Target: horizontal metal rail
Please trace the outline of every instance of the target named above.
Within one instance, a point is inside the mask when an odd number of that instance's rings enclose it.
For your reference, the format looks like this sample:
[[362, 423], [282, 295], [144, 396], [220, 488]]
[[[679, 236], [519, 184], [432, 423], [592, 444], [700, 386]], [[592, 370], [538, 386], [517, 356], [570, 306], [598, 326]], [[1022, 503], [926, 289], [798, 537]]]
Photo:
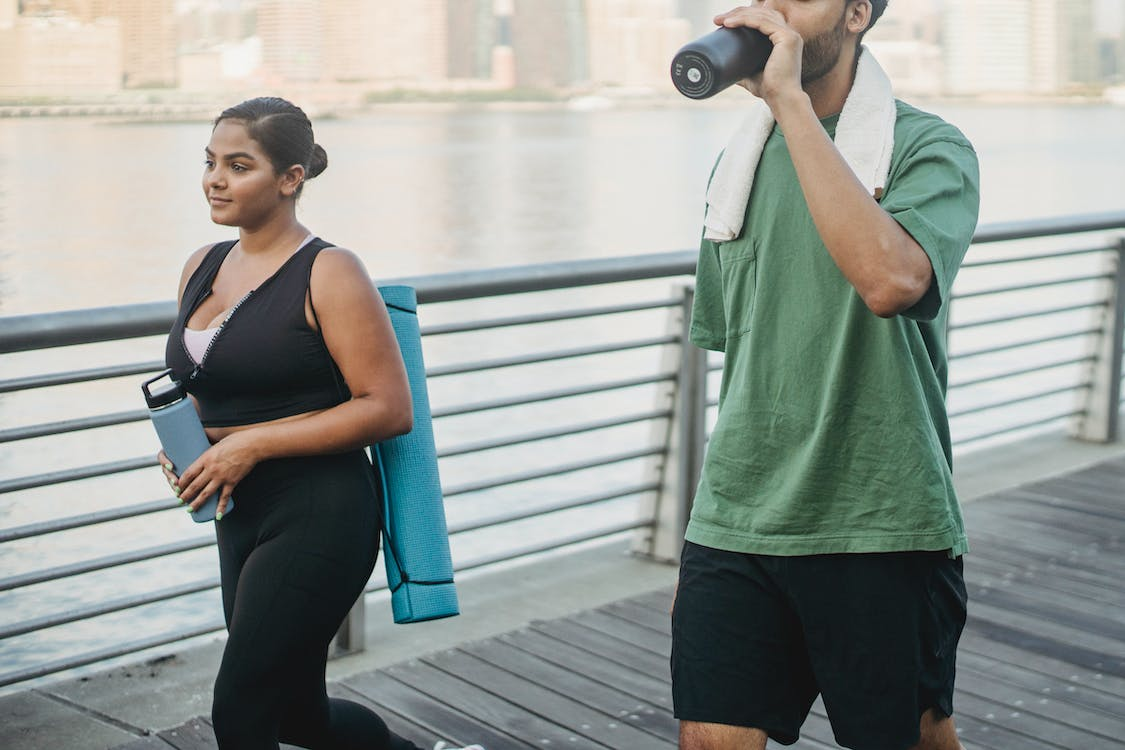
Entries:
[[[18, 622], [0, 628], [0, 640], [47, 628], [136, 608], [171, 599], [215, 589], [221, 584], [218, 577], [212, 577], [140, 594], [125, 597]], [[546, 514], [588, 506], [659, 489], [659, 482], [649, 482], [616, 488], [607, 492], [559, 500], [519, 510], [483, 516], [449, 525], [448, 532], [452, 535], [519, 521]]]
[[660, 485], [657, 481], [615, 488], [610, 491], [538, 504], [530, 508], [514, 511], [482, 515], [473, 519], [450, 524], [449, 529], [450, 534], [464, 533], [476, 530], [533, 518], [541, 515], [584, 507], [651, 491], [659, 490]]
[[182, 504], [178, 500], [162, 499], [137, 504], [34, 523], [0, 530], [0, 543], [12, 541], [114, 521], [180, 508]]
[[971, 292], [963, 292], [958, 295], [957, 299], [965, 299], [1038, 289], [1077, 283], [1112, 280], [1114, 275], [1106, 273], [1100, 273], [1046, 280], [1036, 282], [984, 289]]
[[96, 464], [20, 477], [9, 480], [0, 480], [0, 495], [21, 490], [128, 472], [144, 468], [151, 468], [157, 466], [156, 453], [150, 455]]
[[461, 444], [438, 450], [438, 458], [446, 458], [545, 440], [566, 437], [593, 431], [632, 424], [639, 422], [670, 418], [672, 414], [670, 409], [653, 410], [557, 428], [553, 428]]
[[432, 336], [481, 331], [509, 327], [576, 320], [585, 318], [669, 308], [679, 304], [681, 300], [674, 298], [664, 298], [659, 300], [563, 310], [497, 318], [489, 318], [473, 321], [426, 325], [421, 327], [421, 335]]
[[142, 409], [128, 411], [89, 417], [72, 419], [8, 429], [0, 430], [0, 443], [30, 439], [142, 421], [148, 418], [148, 412]]
[[1051, 361], [1037, 364], [1033, 366], [1000, 372], [990, 375], [949, 384], [949, 390], [967, 387], [1023, 375], [1038, 373], [1044, 370], [1073, 365], [1083, 364], [1092, 362], [1096, 359], [1092, 355]]
[[643, 458], [664, 454], [666, 449], [662, 446], [655, 446], [632, 451], [623, 452], [586, 460], [571, 462], [537, 470], [532, 470], [455, 485], [443, 490], [443, 496], [447, 498], [518, 483], [561, 475]]
[[1075, 304], [1041, 309], [1035, 309], [1010, 315], [985, 318], [950, 325], [947, 329], [951, 332], [957, 330], [1021, 321], [1025, 319], [1048, 316], [1083, 310], [1088, 310], [1100, 307], [1104, 308], [1108, 306], [1109, 300], [1104, 297], [1097, 300]]
[[998, 429], [962, 437], [958, 441], [958, 445], [966, 445], [983, 440], [1002, 436], [1034, 428], [1057, 423], [1064, 420], [1085, 416], [1085, 410], [1078, 409], [1059, 412], [1046, 416], [1009, 425]]
[[31, 585], [138, 562], [141, 562], [212, 546], [216, 543], [213, 537], [198, 537], [156, 546], [119, 553], [94, 559], [6, 577], [0, 580], [0, 591], [6, 591]]
[[1057, 395], [1073, 393], [1077, 390], [1086, 389], [1092, 386], [1089, 382], [1083, 382], [1075, 385], [1040, 391], [1016, 397], [990, 402], [972, 407], [949, 412], [948, 417], [952, 419], [980, 413]]
[[[0, 687], [6, 686], [106, 661], [202, 636], [215, 634], [225, 630], [225, 624], [219, 619], [211, 623], [178, 631], [130, 641], [90, 652], [0, 674]], [[459, 573], [557, 550], [578, 544], [601, 540], [610, 543], [615, 536], [650, 526], [651, 522], [632, 520], [607, 524], [537, 543], [529, 543], [500, 552], [474, 557], [457, 566], [455, 572]], [[368, 594], [386, 590], [386, 583], [369, 587], [364, 593]]]
[[1055, 251], [1044, 253], [963, 262], [960, 267], [961, 270], [1002, 265], [1049, 260], [1053, 260], [1078, 256], [1086, 256], [1096, 254], [1106, 254], [1114, 249], [1108, 246], [1100, 246], [1089, 248]]
[[225, 625], [221, 619], [210, 624], [157, 635], [142, 639], [129, 641], [112, 646], [87, 652], [80, 655], [55, 660], [34, 666], [0, 674], [0, 687], [14, 684], [98, 663], [206, 635], [214, 634], [225, 630]]
[[1016, 341], [1007, 344], [983, 347], [957, 352], [949, 355], [949, 360], [957, 360], [991, 354], [1065, 340], [1070, 340], [1076, 337], [1093, 335], [1102, 333], [1100, 328], [1088, 328], [1077, 331], [1070, 331], [1054, 335]]
[[550, 390], [508, 398], [503, 398], [433, 409], [433, 418], [456, 416], [517, 406], [523, 406], [541, 402], [648, 385], [652, 385], [675, 380], [677, 372], [667, 371], [651, 376], [646, 376], [603, 382], [592, 385]]
[[0, 394], [32, 389], [87, 382], [148, 373], [164, 370], [165, 366], [163, 360], [87, 369], [9, 379], [0, 381]]
[[608, 353], [612, 353], [677, 343], [678, 337], [670, 335], [643, 339], [615, 342], [515, 356], [426, 368], [427, 379], [452, 375], [473, 373], [508, 367], [543, 363]]
[[137, 595], [122, 597], [92, 605], [83, 606], [60, 613], [25, 620], [0, 628], [0, 640], [81, 620], [90, 619], [176, 598], [219, 588], [220, 580], [217, 576], [207, 579], [165, 588], [158, 591]]
[[[621, 283], [692, 276], [697, 253], [693, 250], [618, 258], [574, 261], [393, 280], [415, 287], [421, 305]], [[565, 512], [577, 512], [663, 489], [662, 479], [648, 477], [670, 459], [666, 444], [650, 445], [647, 438], [611, 451], [588, 440], [591, 456], [445, 486], [444, 496], [460, 502], [473, 493], [643, 461], [642, 469], [616, 487], [594, 487], [578, 495], [527, 503], [500, 511], [482, 511], [448, 525], [450, 535], [468, 534]], [[166, 334], [176, 313], [172, 302], [0, 318], [0, 354]], [[511, 327], [563, 323], [682, 308], [681, 297], [660, 297], [602, 305], [585, 305], [542, 310], [454, 320], [422, 326], [423, 336], [483, 335]], [[489, 435], [441, 449], [439, 459], [461, 457], [674, 417], [663, 399], [650, 407], [562, 425], [520, 417], [516, 433], [504, 435], [490, 428]], [[665, 362], [636, 374], [464, 403], [446, 404], [432, 411], [435, 419], [487, 414], [491, 411], [677, 382], [679, 373]], [[459, 362], [430, 364], [428, 378], [449, 378], [527, 365], [542, 365], [632, 350], [682, 345], [678, 333], [656, 332], [624, 341], [607, 341]], [[31, 613], [23, 620], [0, 627], [3, 640], [216, 589], [219, 581], [206, 579], [84, 604], [59, 612]], [[212, 547], [209, 535], [11, 575], [0, 580], [0, 592]], [[655, 518], [639, 517], [608, 523], [582, 524], [579, 531], [495, 549], [455, 564], [457, 573], [591, 541], [604, 541], [655, 524]], [[211, 623], [99, 649], [0, 674], [0, 687], [223, 630], [219, 619]], [[977, 244], [1125, 229], [1125, 212], [981, 226], [973, 240]], [[176, 509], [176, 500], [165, 498], [0, 529], [0, 544]], [[159, 372], [162, 362], [134, 363], [0, 379], [1, 394]], [[0, 429], [0, 445], [144, 421], [148, 412], [139, 409]], [[0, 480], [0, 493], [106, 476], [155, 466], [153, 455]], [[952, 350], [951, 361], [981, 358], [1027, 347], [1104, 335], [1100, 328], [1075, 326], [1065, 333], [1040, 333], [987, 346]], [[1104, 295], [1098, 299], [1011, 312], [950, 325], [951, 332], [1106, 307]], [[1061, 386], [1056, 383], [1036, 392], [991, 400], [950, 412], [951, 420], [1091, 388], [1085, 375]], [[1114, 251], [1113, 246], [1076, 248], [967, 261], [961, 268], [968, 270], [1096, 256]], [[953, 302], [1109, 279], [1111, 275], [1091, 273], [952, 294]], [[955, 440], [960, 446], [1084, 415], [1082, 408], [1045, 414], [1038, 408], [1034, 417]], [[1095, 356], [1054, 360], [956, 382], [949, 389], [963, 389], [1061, 367], [1091, 363]], [[386, 590], [377, 580], [368, 585], [367, 593]], [[721, 364], [710, 363], [707, 371], [721, 370]], [[632, 466], [609, 472], [633, 472]]]
[[[544, 264], [532, 267], [512, 267], [389, 280], [380, 283], [410, 285], [416, 287], [419, 303], [424, 304], [651, 279], [694, 275], [697, 252], [685, 250], [662, 253]], [[6, 353], [165, 334], [174, 320], [176, 311], [174, 301], [6, 317], [0, 327], [0, 354]], [[1079, 234], [1104, 230], [1125, 229], [1125, 211], [992, 224], [979, 227], [973, 239], [975, 245], [1016, 239]]]

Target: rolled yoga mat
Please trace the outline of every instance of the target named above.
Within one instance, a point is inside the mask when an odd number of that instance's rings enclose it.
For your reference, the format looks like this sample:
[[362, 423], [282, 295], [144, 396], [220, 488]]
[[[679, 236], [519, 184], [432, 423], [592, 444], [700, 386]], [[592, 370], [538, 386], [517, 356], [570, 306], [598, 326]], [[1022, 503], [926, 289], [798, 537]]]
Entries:
[[409, 433], [370, 446], [372, 460], [383, 478], [383, 532], [385, 569], [392, 597], [394, 623], [420, 622], [459, 614], [437, 459], [425, 373], [414, 287], [389, 284], [378, 288], [388, 310], [406, 368], [413, 402], [413, 428]]

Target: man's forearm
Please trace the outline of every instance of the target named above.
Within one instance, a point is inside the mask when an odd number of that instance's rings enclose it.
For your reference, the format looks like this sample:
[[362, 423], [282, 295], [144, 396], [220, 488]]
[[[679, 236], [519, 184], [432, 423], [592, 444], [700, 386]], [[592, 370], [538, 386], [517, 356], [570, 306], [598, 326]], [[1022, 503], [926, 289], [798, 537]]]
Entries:
[[808, 96], [802, 91], [770, 105], [784, 134], [792, 160], [815, 226], [834, 261], [873, 313], [888, 318], [907, 309], [919, 300], [929, 287], [933, 273], [928, 257], [914, 239], [869, 194], [848, 165], [818, 120]]

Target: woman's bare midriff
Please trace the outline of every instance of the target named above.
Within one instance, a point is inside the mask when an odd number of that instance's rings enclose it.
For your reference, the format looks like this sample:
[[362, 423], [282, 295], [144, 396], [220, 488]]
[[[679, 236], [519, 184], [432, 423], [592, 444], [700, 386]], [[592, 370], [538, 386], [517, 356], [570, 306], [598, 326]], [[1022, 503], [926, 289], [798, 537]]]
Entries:
[[249, 429], [265, 426], [292, 422], [311, 417], [326, 411], [326, 409], [319, 409], [278, 419], [238, 426], [206, 427], [205, 433], [209, 440], [213, 444], [234, 433]]

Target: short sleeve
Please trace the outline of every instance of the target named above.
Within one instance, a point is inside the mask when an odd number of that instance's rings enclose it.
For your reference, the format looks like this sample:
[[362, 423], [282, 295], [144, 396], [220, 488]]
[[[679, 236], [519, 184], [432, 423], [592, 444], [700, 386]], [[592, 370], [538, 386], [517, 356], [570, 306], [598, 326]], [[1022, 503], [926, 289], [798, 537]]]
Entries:
[[920, 300], [902, 314], [907, 317], [919, 320], [932, 320], [938, 315], [949, 296], [952, 285], [976, 228], [979, 210], [979, 167], [976, 154], [968, 142], [959, 138], [941, 138], [929, 141], [908, 154], [896, 165], [881, 205], [918, 243], [929, 257], [933, 270], [933, 280], [930, 287]]
[[690, 337], [693, 343], [701, 348], [719, 351], [725, 351], [726, 321], [721, 272], [718, 255], [718, 243], [702, 239], [696, 271], [696, 281], [690, 328]]

